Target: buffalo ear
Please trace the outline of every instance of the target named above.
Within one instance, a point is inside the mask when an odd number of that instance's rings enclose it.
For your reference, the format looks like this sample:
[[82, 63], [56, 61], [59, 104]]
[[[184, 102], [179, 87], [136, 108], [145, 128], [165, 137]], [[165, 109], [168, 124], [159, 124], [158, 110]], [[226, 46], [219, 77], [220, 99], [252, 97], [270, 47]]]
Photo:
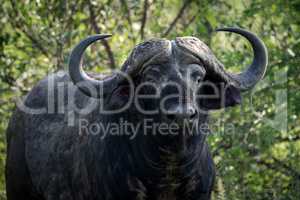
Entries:
[[219, 109], [227, 107], [230, 107], [241, 104], [242, 101], [241, 94], [240, 90], [232, 85], [226, 85], [223, 83], [211, 83], [207, 85], [204, 85], [201, 89], [201, 93], [200, 106], [205, 109], [210, 110]]
[[127, 104], [130, 98], [130, 87], [126, 84], [121, 84], [123, 85], [119, 85], [116, 89], [111, 92], [111, 95], [104, 101], [109, 104], [109, 108], [112, 109], [120, 109]]

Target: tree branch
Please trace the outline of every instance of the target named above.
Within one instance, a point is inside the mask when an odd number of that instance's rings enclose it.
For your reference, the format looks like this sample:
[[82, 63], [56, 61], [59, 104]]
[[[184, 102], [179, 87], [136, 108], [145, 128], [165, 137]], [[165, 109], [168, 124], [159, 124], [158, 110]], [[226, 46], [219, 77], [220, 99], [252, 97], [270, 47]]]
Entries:
[[184, 30], [190, 26], [190, 24], [192, 24], [196, 18], [198, 14], [196, 14], [193, 16], [192, 17], [189, 21], [188, 19], [188, 22], [183, 25], [183, 30]]
[[207, 19], [204, 19], [204, 23], [203, 24], [206, 28], [208, 35], [208, 43], [207, 41], [208, 44], [206, 45], [210, 46], [212, 37], [211, 38], [212, 34], [213, 30], [214, 32], [213, 28], [210, 23]]
[[42, 53], [43, 54], [47, 57], [49, 56], [49, 54], [46, 48], [44, 47], [43, 42], [40, 42], [41, 39], [33, 35], [34, 31], [31, 28], [26, 22], [25, 20], [21, 19], [21, 17], [18, 10], [17, 11], [17, 6], [15, 1], [12, 0], [10, 1], [12, 10], [15, 16], [14, 16], [10, 14], [9, 20], [12, 27], [16, 27], [17, 28], [22, 32], [24, 33], [26, 37], [30, 39], [33, 44], [33, 46], [37, 47]]
[[300, 181], [300, 172], [299, 172], [296, 170], [291, 166], [290, 166], [286, 163], [274, 157], [271, 158], [274, 160], [275, 164], [276, 163], [288, 172], [292, 174], [293, 176], [298, 178]]
[[178, 13], [172, 22], [167, 29], [162, 35], [164, 37], [166, 37], [172, 30], [176, 24], [177, 22], [182, 16], [186, 8], [191, 4], [192, 0], [185, 0], [183, 5], [180, 9]]
[[144, 29], [146, 24], [147, 18], [147, 12], [149, 5], [149, 4], [148, 0], [144, 0], [143, 16], [141, 22], [141, 27], [140, 31], [141, 39], [144, 39]]
[[126, 0], [120, 0], [120, 1], [126, 12], [126, 16], [128, 23], [130, 26], [131, 31], [133, 32], [132, 23], [131, 17], [131, 13]]
[[[92, 27], [94, 31], [98, 34], [101, 32], [100, 29], [95, 20], [96, 18], [95, 14], [94, 13], [93, 6], [89, 0], [88, 3], [90, 14], [90, 22]], [[109, 44], [106, 40], [101, 40], [102, 43], [108, 55], [110, 62], [110, 67], [111, 69], [115, 69], [116, 67], [115, 61], [113, 53]]]
[[[74, 21], [73, 17], [78, 10], [79, 5], [78, 4], [77, 2], [73, 2], [71, 3], [70, 1], [69, 6], [70, 13], [67, 19], [66, 20], [65, 26], [64, 28], [65, 30], [69, 30], [73, 28], [70, 27], [73, 25], [73, 21]], [[66, 40], [66, 42], [68, 46], [71, 42], [71, 34], [68, 34], [70, 35], [66, 38], [65, 42]]]
[[218, 144], [216, 149], [212, 152], [212, 156], [214, 157], [218, 155], [219, 155], [221, 149], [222, 149], [226, 150], [231, 148], [232, 147], [232, 143], [226, 143], [222, 141], [220, 142], [218, 143], [220, 144]]
[[276, 140], [279, 140], [281, 142], [289, 142], [296, 141], [300, 140], [300, 135], [296, 135], [295, 137], [289, 137], [283, 138], [277, 137]]
[[[274, 162], [269, 162], [264, 159], [259, 158], [258, 159], [257, 154], [258, 156], [260, 151], [256, 148], [249, 148], [248, 146], [247, 151], [248, 151], [250, 156], [254, 158], [257, 164], [266, 166], [268, 168], [275, 171], [279, 171], [284, 174], [288, 176], [292, 176], [300, 180], [300, 172], [299, 172], [291, 166], [289, 165], [285, 162], [278, 159], [273, 156], [271, 156], [271, 158], [273, 161]], [[219, 152], [221, 149], [226, 150], [232, 147], [232, 144], [225, 144], [224, 142], [220, 142], [220, 143], [215, 151], [212, 153], [213, 157], [217, 156], [219, 153]]]
[[34, 45], [36, 47], [47, 57], [48, 57], [48, 52], [44, 47], [42, 44], [43, 43], [40, 43], [38, 38], [36, 38], [28, 32], [32, 32], [33, 31], [28, 31], [22, 28], [21, 26], [17, 25], [17, 29], [18, 27], [31, 41]]
[[272, 170], [277, 171], [277, 170], [284, 174], [288, 176], [292, 176], [297, 179], [300, 180], [300, 172], [297, 171], [290, 166], [285, 163], [281, 161], [276, 158], [272, 157], [273, 161], [274, 161], [273, 163], [265, 161], [265, 160], [260, 159], [256, 159], [256, 162], [259, 164], [261, 164]]

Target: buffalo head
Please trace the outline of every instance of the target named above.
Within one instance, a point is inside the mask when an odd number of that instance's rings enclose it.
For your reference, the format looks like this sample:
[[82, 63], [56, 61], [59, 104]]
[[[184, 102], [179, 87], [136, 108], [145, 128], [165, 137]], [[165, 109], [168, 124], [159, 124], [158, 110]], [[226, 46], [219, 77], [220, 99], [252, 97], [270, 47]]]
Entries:
[[[69, 72], [72, 80], [82, 92], [89, 96], [99, 98], [109, 96], [115, 91], [119, 91], [123, 94], [128, 95], [128, 90], [125, 90], [131, 82], [139, 98], [135, 99], [135, 105], [145, 114], [158, 114], [160, 120], [175, 121], [180, 122], [187, 119], [192, 121], [204, 112], [210, 109], [216, 109], [228, 106], [232, 106], [240, 103], [240, 91], [244, 91], [252, 88], [263, 76], [266, 70], [267, 62], [267, 51], [262, 41], [252, 33], [242, 29], [236, 28], [224, 28], [217, 31], [222, 31], [233, 32], [245, 37], [251, 44], [254, 54], [254, 58], [251, 65], [244, 71], [238, 74], [227, 72], [208, 47], [198, 39], [194, 37], [179, 37], [172, 41], [164, 39], [155, 39], [148, 41], [136, 46], [122, 67], [120, 72], [117, 72], [112, 75], [101, 80], [96, 80], [85, 73], [82, 68], [81, 62], [82, 56], [86, 48], [93, 42], [109, 37], [111, 35], [94, 35], [80, 42], [74, 49], [71, 55], [69, 65]], [[96, 92], [92, 92], [85, 84], [92, 86]]]

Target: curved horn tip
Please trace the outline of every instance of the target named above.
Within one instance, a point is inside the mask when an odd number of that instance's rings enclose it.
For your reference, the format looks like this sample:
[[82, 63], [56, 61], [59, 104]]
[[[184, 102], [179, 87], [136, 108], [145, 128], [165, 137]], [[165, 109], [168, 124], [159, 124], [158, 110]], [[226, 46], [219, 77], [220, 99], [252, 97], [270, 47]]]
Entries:
[[229, 32], [229, 31], [233, 32], [238, 31], [245, 31], [247, 30], [237, 27], [222, 27], [224, 28], [219, 28], [215, 29], [216, 32], [223, 31]]
[[[103, 86], [104, 88], [108, 88], [109, 86], [113, 86], [114, 82], [115, 81], [109, 80], [103, 81], [97, 80], [93, 78], [86, 74], [82, 68], [81, 61], [85, 50], [89, 45], [98, 40], [104, 39], [113, 36], [110, 34], [95, 34], [97, 35], [92, 35], [81, 41], [75, 46], [71, 53], [69, 60], [69, 75], [73, 83], [78, 86], [79, 89], [84, 93], [89, 96], [94, 97], [88, 89], [88, 88], [82, 86], [81, 87], [79, 83], [87, 82], [89, 83], [96, 88], [100, 88]], [[112, 91], [110, 90], [112, 89], [108, 90], [106, 91]], [[97, 93], [98, 97], [99, 93]]]
[[97, 34], [95, 35], [101, 36], [105, 38], [110, 37], [113, 35], [111, 34]]
[[[268, 54], [267, 49], [265, 45], [261, 39], [258, 36], [251, 32], [247, 30], [241, 28], [235, 27], [230, 27], [226, 28], [219, 28], [215, 30], [218, 31], [223, 31], [236, 33], [246, 38], [251, 44], [254, 54], [254, 58], [251, 65], [244, 72], [240, 74], [236, 75], [243, 88], [246, 90], [250, 88], [254, 87], [257, 82], [262, 79], [265, 73], [267, 68], [268, 58]], [[252, 79], [248, 78], [250, 77], [254, 77]]]
[[96, 40], [108, 38], [112, 36], [112, 34], [96, 34], [88, 37], [93, 38], [97, 39]]

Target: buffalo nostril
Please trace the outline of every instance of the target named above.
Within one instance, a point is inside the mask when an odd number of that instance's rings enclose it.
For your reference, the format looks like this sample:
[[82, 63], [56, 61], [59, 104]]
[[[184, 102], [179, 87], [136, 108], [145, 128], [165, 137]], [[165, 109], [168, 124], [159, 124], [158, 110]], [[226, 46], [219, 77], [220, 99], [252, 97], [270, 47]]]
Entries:
[[190, 115], [190, 119], [192, 119], [196, 117], [197, 113], [197, 111], [193, 109], [190, 109], [189, 111]]

